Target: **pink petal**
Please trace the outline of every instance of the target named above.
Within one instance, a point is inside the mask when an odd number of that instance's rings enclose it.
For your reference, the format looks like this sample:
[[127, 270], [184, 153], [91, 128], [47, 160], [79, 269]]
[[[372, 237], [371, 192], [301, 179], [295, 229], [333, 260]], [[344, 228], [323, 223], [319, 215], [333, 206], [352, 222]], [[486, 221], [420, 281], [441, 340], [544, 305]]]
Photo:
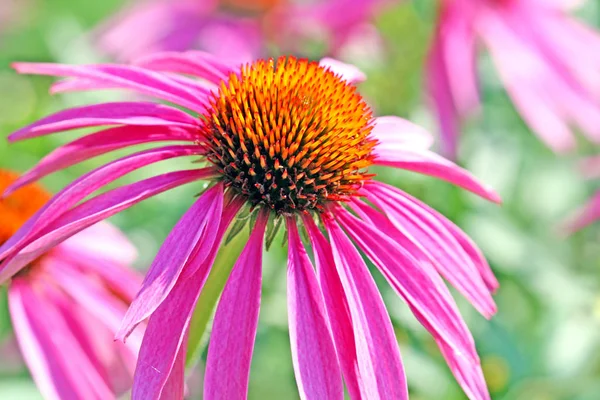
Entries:
[[[40, 231], [62, 215], [67, 210], [103, 186], [130, 172], [156, 162], [172, 158], [197, 154], [198, 146], [190, 145], [188, 146], [171, 146], [147, 150], [127, 156], [104, 165], [92, 171], [77, 179], [58, 193], [24, 224], [14, 236], [0, 247], [0, 259], [8, 257], [9, 251], [13, 254], [39, 235]], [[5, 196], [18, 189], [22, 183], [18, 180], [5, 190]]]
[[375, 146], [374, 153], [376, 157], [374, 164], [398, 168], [412, 171], [435, 177], [449, 182], [468, 190], [486, 199], [498, 203], [502, 202], [500, 197], [490, 188], [482, 184], [472, 175], [467, 171], [461, 168], [455, 164], [436, 154], [427, 150], [412, 148], [401, 149], [397, 148], [392, 151], [388, 151], [385, 146], [383, 147]]
[[81, 255], [90, 256], [107, 260], [122, 266], [130, 265], [134, 262], [138, 255], [137, 250], [125, 235], [117, 228], [109, 222], [102, 221], [75, 235], [68, 239], [61, 245], [61, 249], [67, 251], [79, 252]]
[[335, 74], [339, 76], [344, 80], [351, 84], [355, 84], [360, 83], [366, 80], [366, 75], [357, 67], [353, 65], [342, 62], [335, 59], [329, 58], [324, 58], [319, 61], [320, 66], [327, 68]]
[[38, 180], [50, 174], [94, 157], [120, 149], [138, 144], [162, 141], [193, 141], [188, 131], [179, 128], [163, 127], [149, 127], [124, 126], [104, 130], [83, 137], [58, 148], [39, 161], [32, 169], [21, 175], [14, 185], [21, 187], [27, 184]]
[[[108, 64], [102, 65], [82, 65], [78, 66], [72, 65], [33, 63], [14, 63], [13, 68], [20, 73], [68, 77], [82, 79], [99, 84], [99, 88], [104, 88], [108, 86], [116, 88], [129, 89], [186, 107], [194, 111], [202, 113], [207, 99], [198, 97], [196, 92], [170, 78], [165, 74], [147, 70], [134, 66], [112, 65]], [[208, 95], [208, 89], [205, 94]]]
[[373, 399], [408, 399], [408, 395], [405, 377], [398, 346], [390, 319], [380, 294], [362, 258], [335, 221], [326, 220], [325, 224], [330, 238], [335, 265], [347, 299], [355, 336], [359, 374], [366, 398]]
[[344, 394], [340, 371], [323, 302], [323, 296], [321, 292], [311, 263], [307, 255], [298, 233], [295, 219], [288, 218], [287, 222], [289, 246], [288, 261], [288, 308], [289, 330], [294, 368], [301, 399], [344, 399]]
[[366, 389], [360, 386], [362, 382], [359, 377], [358, 364], [354, 334], [346, 296], [339, 278], [335, 271], [335, 267], [330, 245], [310, 216], [303, 216], [303, 221], [309, 235], [315, 256], [318, 277], [332, 331], [337, 353], [343, 373], [345, 383], [352, 400], [366, 397]]
[[203, 262], [197, 262], [205, 256], [200, 255], [190, 261], [186, 267], [196, 264], [195, 273], [188, 278], [180, 277], [171, 291], [165, 299], [151, 316], [144, 336], [134, 379], [133, 398], [147, 400], [167, 396], [168, 385], [177, 385], [177, 379], [183, 386], [183, 378], [178, 376], [179, 372], [172, 368], [179, 368], [177, 358], [179, 353], [185, 353], [186, 349], [184, 336], [188, 329], [190, 320], [202, 288], [208, 276], [224, 235], [229, 227], [231, 221], [242, 205], [238, 202], [233, 202], [224, 207], [216, 238], [211, 248], [207, 249], [209, 254]]
[[380, 151], [392, 152], [396, 149], [414, 148], [427, 149], [433, 144], [433, 138], [431, 134], [423, 128], [411, 122], [399, 117], [393, 116], [375, 117], [375, 123], [371, 132], [371, 136], [379, 142], [377, 146]]
[[582, 207], [576, 211], [575, 215], [571, 217], [563, 223], [563, 229], [568, 233], [574, 233], [586, 227], [600, 219], [600, 192], [598, 192]]
[[245, 399], [247, 395], [250, 367], [259, 315], [262, 276], [262, 249], [264, 233], [269, 214], [261, 213], [258, 218], [252, 233], [242, 253], [233, 268], [222, 294], [215, 314], [207, 356], [204, 395], [204, 399], [209, 400], [221, 399], [228, 400]]
[[[556, 91], [551, 73], [548, 66], [531, 47], [529, 40], [522, 40], [499, 18], [488, 18], [480, 24], [479, 31], [489, 50], [508, 93], [522, 116], [527, 123], [542, 140], [555, 151], [562, 152], [572, 149], [575, 145], [574, 137], [568, 125], [564, 111], [558, 103], [564, 94], [552, 93]], [[521, 61], [516, 64], [512, 62], [516, 57]]]
[[478, 248], [472, 249], [468, 254], [441, 221], [444, 217], [437, 213], [431, 213], [421, 202], [406, 195], [401, 191], [383, 184], [374, 183], [366, 186], [365, 191], [368, 199], [386, 214], [392, 224], [399, 231], [423, 251], [433, 263], [434, 267], [476, 307], [487, 318], [491, 317], [496, 311], [496, 307], [487, 287], [480, 273], [478, 268], [487, 268], [487, 264], [478, 267], [479, 258], [472, 259], [470, 255], [479, 253]]
[[200, 258], [196, 261], [201, 264], [207, 255], [215, 240], [217, 231], [214, 227], [219, 221], [223, 207], [223, 184], [217, 184], [208, 189], [184, 215], [166, 238], [145, 277], [142, 286], [123, 319], [122, 325], [115, 338], [124, 341], [133, 328], [142, 321], [150, 316], [165, 299], [174, 286], [184, 267], [189, 261], [193, 251], [197, 248]]
[[26, 304], [36, 301], [35, 295], [23, 280], [14, 280], [11, 284], [8, 291], [8, 303], [15, 332], [21, 351], [30, 370], [33, 378], [44, 398], [51, 400], [60, 400], [64, 398], [76, 398], [77, 392], [71, 381], [62, 373], [61, 362], [61, 357], [53, 357], [52, 351], [53, 349], [51, 340], [45, 333], [43, 327], [32, 316]]
[[[185, 366], [186, 356], [187, 340], [185, 337], [179, 349], [171, 372], [166, 382], [159, 400], [179, 400], [184, 399], [185, 387]], [[141, 397], [144, 399], [148, 399], [148, 397]]]
[[139, 58], [133, 63], [147, 69], [188, 74], [205, 79], [215, 84], [228, 80], [228, 72], [222, 71], [228, 69], [225, 65], [215, 66], [215, 60], [211, 57], [206, 57], [207, 53], [203, 53], [198, 51], [193, 53], [185, 52], [167, 52], [155, 53], [151, 55]]
[[442, 51], [440, 39], [436, 37], [432, 46], [427, 63], [427, 67], [426, 71], [427, 75], [427, 91], [440, 124], [441, 142], [443, 154], [452, 159], [456, 159], [458, 142], [460, 131], [460, 117], [456, 108], [451, 90], [449, 79]]
[[[18, 340], [36, 382], [40, 382], [40, 389], [49, 391], [50, 399], [56, 394], [58, 399], [88, 397], [92, 399], [112, 398], [113, 394], [85, 354], [63, 317], [53, 304], [52, 297], [45, 297], [25, 284], [20, 284], [13, 282], [10, 289], [9, 302], [11, 313], [16, 312], [20, 318], [14, 319], [16, 330], [24, 333], [27, 340]], [[47, 288], [56, 293], [56, 289]], [[10, 301], [18, 305], [10, 305]]]
[[391, 238], [378, 229], [385, 228], [386, 221], [378, 217], [374, 209], [369, 216], [373, 218], [368, 224], [358, 219], [339, 206], [335, 211], [337, 217], [348, 231], [350, 235], [379, 269], [397, 292], [407, 303], [417, 318], [441, 345], [445, 356], [449, 357], [449, 364], [459, 379], [466, 376], [473, 385], [464, 387], [465, 392], [472, 400], [489, 399], [478, 356], [475, 349], [473, 339], [444, 283], [427, 262], [422, 262], [415, 248], [398, 232]]
[[80, 231], [129, 207], [147, 198], [162, 192], [184, 184], [211, 176], [214, 171], [210, 168], [197, 170], [179, 171], [165, 174], [118, 188], [99, 195], [67, 212], [45, 229], [40, 234], [32, 243], [3, 260], [0, 266], [0, 282], [7, 280], [20, 269], [62, 241]]
[[175, 108], [155, 103], [131, 102], [121, 102], [117, 103], [104, 103], [67, 109], [44, 118], [13, 133], [9, 137], [10, 142], [37, 137], [57, 132], [87, 127], [107, 125], [126, 125], [180, 127], [192, 130], [198, 127], [198, 121], [188, 114]]

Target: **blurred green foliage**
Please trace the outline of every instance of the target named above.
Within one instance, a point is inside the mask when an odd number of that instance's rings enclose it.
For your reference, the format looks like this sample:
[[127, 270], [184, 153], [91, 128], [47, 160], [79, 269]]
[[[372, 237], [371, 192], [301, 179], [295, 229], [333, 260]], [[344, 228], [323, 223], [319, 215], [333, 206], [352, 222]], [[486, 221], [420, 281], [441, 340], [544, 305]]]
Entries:
[[[600, 230], [597, 225], [567, 238], [558, 229], [559, 222], [583, 202], [599, 185], [584, 181], [578, 174], [575, 155], [559, 158], [542, 145], [520, 120], [488, 62], [482, 64], [483, 113], [465, 126], [460, 158], [462, 164], [499, 191], [505, 203], [498, 208], [445, 183], [412, 174], [377, 170], [383, 178], [425, 201], [460, 225], [482, 248], [502, 284], [496, 296], [499, 312], [490, 322], [483, 319], [462, 298], [455, 296], [475, 337], [493, 398], [509, 400], [594, 400], [600, 398]], [[74, 105], [120, 98], [116, 93], [71, 94], [52, 98], [47, 94], [50, 78], [16, 76], [8, 66], [13, 61], [93, 62], [101, 59], [89, 42], [89, 30], [119, 7], [123, 1], [24, 0], [12, 2], [20, 8], [0, 35], [0, 134], [4, 137], [15, 129], [53, 111]], [[379, 115], [392, 114], [404, 116], [435, 131], [435, 123], [423, 97], [421, 70], [435, 16], [435, 3], [429, 0], [395, 6], [375, 21], [382, 37], [382, 45], [369, 54], [359, 48], [343, 56], [365, 70], [370, 78], [360, 88]], [[277, 238], [270, 252], [265, 255], [263, 301], [250, 382], [250, 399], [297, 399], [287, 331], [285, 250]], [[413, 400], [465, 399], [432, 340], [381, 277], [376, 275], [396, 328]], [[139, 269], [148, 266], [166, 235], [202, 188], [192, 185], [155, 197], [112, 218], [140, 248]], [[6, 308], [5, 291], [0, 289], [0, 399], [17, 400], [39, 398], [16, 351]], [[23, 171], [60, 144], [76, 136], [68, 133], [11, 145], [0, 140], [0, 167]], [[54, 192], [76, 177], [114, 156], [95, 159], [51, 176], [42, 182]], [[172, 170], [183, 163], [173, 162], [123, 178], [119, 183], [133, 181], [161, 170]], [[597, 4], [592, 4], [580, 13], [598, 26], [600, 15]], [[593, 154], [594, 148], [582, 142], [581, 153]], [[197, 393], [198, 385], [192, 373], [190, 389]], [[200, 324], [208, 323], [204, 309]]]

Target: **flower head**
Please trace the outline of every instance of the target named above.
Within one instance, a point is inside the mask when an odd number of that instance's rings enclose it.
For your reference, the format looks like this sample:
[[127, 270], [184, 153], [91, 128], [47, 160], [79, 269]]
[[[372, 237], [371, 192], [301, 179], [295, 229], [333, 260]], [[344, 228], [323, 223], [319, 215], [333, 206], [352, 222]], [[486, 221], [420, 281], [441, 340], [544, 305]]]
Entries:
[[[262, 249], [266, 231], [285, 223], [288, 237], [288, 306], [294, 370], [302, 398], [343, 398], [342, 374], [352, 398], [407, 398], [407, 389], [398, 347], [386, 308], [356, 244], [371, 259], [437, 342], [452, 371], [471, 399], [489, 399], [473, 341], [441, 276], [457, 288], [487, 318], [496, 311], [491, 293], [498, 285], [483, 256], [467, 236], [440, 214], [394, 187], [378, 182], [367, 168], [376, 164], [414, 171], [444, 179], [495, 202], [499, 197], [464, 170], [429, 151], [431, 136], [421, 128], [394, 116], [375, 118], [353, 84], [365, 77], [358, 69], [330, 59], [315, 63], [293, 57], [258, 61], [232, 70], [201, 52], [156, 54], [136, 66], [110, 65], [71, 66], [46, 64], [16, 64], [18, 71], [69, 77], [55, 85], [55, 91], [122, 87], [170, 101], [200, 114], [198, 118], [167, 105], [140, 102], [99, 104], [58, 112], [14, 133], [10, 138], [17, 140], [85, 126], [113, 125], [57, 149], [19, 179], [14, 188], [95, 155], [143, 143], [180, 141], [186, 144], [163, 146], [131, 154], [92, 171], [63, 189], [11, 242], [0, 249], [6, 259], [0, 267], [0, 277], [23, 266], [25, 261], [82, 229], [144, 199], [174, 187], [200, 180], [209, 180], [208, 188], [180, 219], [163, 244], [116, 336], [124, 340], [137, 324], [149, 317], [136, 371], [133, 399], [158, 399], [164, 390], [179, 398], [183, 392], [185, 349], [190, 318], [226, 232], [243, 208], [252, 212], [252, 233], [225, 286], [216, 311], [206, 366], [205, 399], [245, 398], [260, 304]], [[202, 167], [161, 174], [84, 200], [96, 190], [131, 171], [166, 159], [185, 156], [205, 162]], [[299, 232], [307, 231], [317, 268], [316, 275]]]
[[475, 111], [479, 103], [476, 70], [477, 42], [482, 42], [488, 50], [504, 85], [517, 110], [529, 126], [549, 147], [558, 152], [566, 151], [576, 146], [572, 129], [577, 126], [591, 141], [600, 142], [600, 81], [597, 76], [600, 69], [600, 35], [568, 15], [569, 9], [577, 0], [534, 1], [524, 0], [447, 0], [441, 2], [437, 27], [428, 62], [428, 86], [440, 123], [443, 145], [450, 156], [455, 156], [458, 139], [458, 127], [460, 118]]
[[[110, 225], [103, 222], [82, 232], [38, 257], [13, 276], [8, 284], [8, 304], [16, 336], [24, 358], [41, 393], [47, 399], [83, 398], [94, 397], [111, 399], [130, 389], [141, 338], [138, 331], [127, 345], [113, 341], [113, 336], [140, 282], [139, 277], [126, 268], [135, 255], [135, 251], [121, 233]], [[0, 200], [0, 216], [1, 224], [0, 243], [4, 243], [19, 229], [22, 224], [50, 199], [50, 195], [37, 186], [29, 185]], [[4, 190], [17, 179], [18, 175], [6, 170], [0, 170], [0, 190]]]

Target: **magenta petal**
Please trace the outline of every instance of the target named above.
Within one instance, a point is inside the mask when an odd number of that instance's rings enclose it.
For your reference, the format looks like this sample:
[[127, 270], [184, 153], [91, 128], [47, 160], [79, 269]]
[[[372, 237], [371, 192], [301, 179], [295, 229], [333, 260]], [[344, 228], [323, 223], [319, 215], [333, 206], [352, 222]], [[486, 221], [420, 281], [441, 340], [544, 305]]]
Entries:
[[31, 311], [27, 308], [27, 303], [36, 302], [36, 297], [26, 283], [20, 280], [16, 280], [11, 283], [8, 292], [8, 303], [15, 332], [23, 356], [31, 372], [33, 378], [44, 398], [51, 400], [60, 400], [64, 398], [76, 398], [77, 394], [76, 388], [62, 372], [60, 364], [60, 357], [54, 358], [52, 352], [52, 342], [40, 324], [31, 315]]
[[197, 170], [179, 171], [165, 174], [118, 188], [95, 197], [67, 212], [40, 233], [34, 241], [13, 253], [3, 261], [0, 267], [0, 282], [7, 280], [21, 268], [64, 240], [78, 232], [131, 206], [149, 197], [178, 186], [194, 181], [212, 176], [214, 172], [211, 168]]
[[448, 160], [434, 153], [427, 150], [412, 148], [401, 149], [397, 148], [392, 151], [388, 151], [385, 147], [381, 147], [375, 146], [374, 153], [376, 157], [375, 164], [408, 170], [428, 175], [447, 181], [472, 192], [484, 198], [497, 203], [501, 202], [500, 197], [490, 188], [479, 182], [475, 177], [465, 170]]
[[[36, 382], [42, 390], [48, 391], [49, 398], [55, 398], [60, 399], [71, 398], [75, 399], [89, 397], [94, 399], [109, 398], [114, 397], [112, 392], [86, 355], [61, 314], [55, 306], [52, 298], [40, 294], [39, 290], [35, 291], [24, 283], [12, 282], [9, 292], [9, 306], [13, 315], [13, 322], [18, 333], [19, 343]], [[47, 288], [56, 293], [55, 288]]]
[[[206, 257], [202, 254], [188, 262], [186, 268], [196, 264], [195, 273], [187, 278], [180, 276], [175, 285], [166, 298], [154, 312], [150, 318], [144, 335], [134, 379], [133, 398], [142, 400], [155, 399], [168, 395], [166, 385], [183, 385], [183, 378], [176, 376], [180, 373], [173, 368], [179, 368], [177, 357], [186, 351], [184, 335], [187, 331], [192, 314], [197, 302], [199, 294], [208, 276], [224, 235], [240, 206], [239, 202], [233, 202], [224, 207], [216, 238], [205, 260], [200, 263], [195, 260]], [[181, 378], [180, 384], [176, 381]]]
[[[433, 263], [435, 268], [475, 306], [483, 315], [489, 318], [497, 311], [488, 287], [481, 274], [479, 269], [488, 268], [486, 264], [481, 266], [479, 258], [472, 258], [470, 254], [478, 254], [479, 250], [474, 248], [467, 252], [447, 228], [441, 220], [446, 219], [441, 215], [429, 211], [424, 204], [406, 195], [397, 189], [383, 184], [374, 183], [366, 186], [365, 191], [369, 200], [385, 213], [394, 227], [416, 245], [421, 248]], [[365, 204], [362, 208], [369, 209]]]
[[[102, 221], [72, 237], [61, 245], [61, 249], [66, 253], [71, 252], [79, 252], [83, 256], [84, 254], [93, 258], [101, 258], [123, 266], [134, 263], [138, 255], [138, 251], [125, 234], [109, 222]], [[130, 269], [122, 267], [123, 271], [130, 271]]]
[[246, 245], [234, 267], [222, 293], [215, 315], [208, 351], [205, 380], [204, 395], [204, 400], [213, 400], [217, 399], [230, 400], [246, 399], [247, 394], [251, 360], [257, 328], [260, 304], [262, 275], [262, 250], [265, 227], [268, 217], [267, 213], [261, 213]]
[[359, 377], [356, 347], [351, 317], [349, 311], [348, 302], [338, 275], [335, 272], [335, 267], [330, 245], [313, 220], [311, 216], [303, 216], [303, 221], [309, 235], [315, 256], [317, 270], [320, 287], [323, 294], [339, 360], [343, 373], [345, 383], [351, 399], [359, 399], [365, 397], [366, 390], [361, 386], [362, 382]]
[[343, 388], [340, 371], [323, 302], [323, 296], [318, 285], [313, 268], [298, 234], [296, 223], [295, 219], [287, 219], [289, 245], [288, 256], [288, 308], [289, 330], [294, 368], [301, 399], [343, 399]]
[[41, 119], [36, 122], [13, 133], [9, 137], [10, 142], [37, 137], [57, 132], [66, 131], [79, 128], [107, 125], [124, 125], [178, 127], [192, 129], [196, 128], [198, 124], [196, 119], [184, 112], [172, 107], [156, 103], [132, 102], [118, 102], [116, 103], [104, 103], [67, 109]]
[[427, 149], [433, 144], [433, 136], [426, 130], [418, 125], [399, 117], [393, 116], [384, 116], [375, 118], [375, 123], [371, 132], [371, 137], [378, 141], [377, 147], [383, 152], [392, 152], [396, 149], [414, 148]]
[[[187, 343], [187, 338], [184, 338], [177, 353], [173, 367], [163, 389], [160, 400], [179, 400], [184, 399], [185, 387], [185, 367]], [[150, 399], [147, 397], [141, 397], [144, 399]]]
[[[449, 364], [457, 376], [462, 377], [467, 376], [468, 380], [473, 386], [464, 387], [465, 392], [474, 400], [489, 399], [486, 387], [473, 339], [443, 281], [427, 261], [419, 258], [419, 250], [398, 232], [393, 236], [394, 241], [378, 229], [385, 229], [386, 223], [382, 215], [373, 210], [370, 215], [371, 221], [367, 223], [360, 220], [341, 207], [337, 207], [335, 211], [343, 226], [349, 231], [350, 235], [379, 269], [397, 292], [407, 303], [417, 318], [440, 344], [446, 355], [450, 357]], [[455, 365], [469, 370], [460, 369], [454, 370]]]
[[[113, 161], [88, 173], [74, 181], [58, 193], [19, 229], [15, 235], [0, 247], [0, 259], [7, 257], [23, 248], [28, 242], [38, 237], [41, 230], [60, 217], [63, 213], [83, 199], [105, 185], [132, 171], [153, 163], [172, 158], [197, 154], [198, 148], [194, 145], [186, 146], [171, 146], [147, 150]], [[18, 180], [5, 190], [5, 196], [18, 189], [23, 183]]]
[[336, 269], [346, 295], [355, 336], [359, 374], [366, 399], [408, 399], [408, 394], [405, 376], [398, 346], [390, 319], [380, 294], [361, 256], [335, 221], [326, 220], [325, 224], [329, 235]]
[[335, 59], [329, 58], [324, 58], [319, 61], [320, 66], [324, 67], [328, 69], [349, 83], [354, 84], [362, 82], [366, 80], [366, 75], [357, 67], [353, 65], [345, 63]]
[[134, 61], [135, 64], [145, 68], [160, 71], [173, 72], [192, 75], [201, 78], [205, 79], [215, 84], [217, 84], [228, 79], [228, 72], [222, 71], [229, 69], [224, 65], [215, 66], [215, 61], [213, 57], [207, 56], [207, 54], [198, 51], [194, 53], [184, 52], [161, 52], [139, 58]]
[[576, 211], [575, 215], [571, 217], [563, 223], [563, 229], [567, 231], [567, 233], [573, 233], [582, 229], [600, 219], [600, 192], [598, 192], [582, 207]]
[[[147, 70], [135, 66], [113, 65], [108, 64], [100, 65], [82, 65], [76, 66], [70, 65], [35, 63], [16, 63], [12, 65], [18, 73], [69, 77], [83, 79], [89, 82], [98, 83], [100, 88], [112, 87], [116, 88], [131, 89], [141, 93], [163, 99], [188, 108], [197, 112], [203, 112], [206, 99], [197, 97], [197, 92], [177, 82], [165, 74]], [[208, 89], [205, 94], [208, 95]]]
[[[144, 279], [141, 289], [128, 310], [123, 320], [121, 328], [115, 337], [120, 340], [124, 340], [135, 326], [148, 317], [161, 304], [172, 289], [195, 248], [198, 248], [198, 253], [204, 257], [207, 256], [215, 240], [217, 229], [223, 206], [223, 184], [217, 184], [206, 191], [184, 215], [170, 233], [161, 247]], [[204, 259], [198, 259], [199, 263], [203, 263]]]
[[20, 187], [40, 179], [50, 174], [94, 157], [120, 149], [138, 144], [162, 141], [193, 141], [189, 131], [180, 128], [164, 127], [149, 127], [125, 126], [108, 129], [85, 136], [60, 147], [43, 158], [33, 168], [21, 175], [14, 185]]

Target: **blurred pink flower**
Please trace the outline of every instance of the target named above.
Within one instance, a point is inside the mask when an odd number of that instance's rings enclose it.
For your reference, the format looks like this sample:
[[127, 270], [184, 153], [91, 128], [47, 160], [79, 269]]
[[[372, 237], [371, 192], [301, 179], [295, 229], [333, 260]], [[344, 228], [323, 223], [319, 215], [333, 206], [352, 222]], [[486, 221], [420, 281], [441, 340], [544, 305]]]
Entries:
[[[127, 309], [141, 283], [141, 278], [127, 267], [136, 256], [135, 249], [118, 230], [104, 221], [81, 232], [46, 252], [41, 252], [19, 272], [8, 278], [8, 303], [15, 334], [24, 358], [41, 393], [47, 399], [80, 399], [89, 398], [110, 399], [130, 390], [142, 336], [138, 329], [126, 345], [114, 341], [114, 336]], [[15, 228], [27, 219], [50, 197], [39, 188], [30, 184], [0, 201], [0, 217], [3, 226], [0, 232], [0, 243], [5, 242]], [[0, 190], [7, 187], [19, 176], [0, 169]]]
[[444, 0], [440, 5], [438, 22], [428, 62], [428, 89], [432, 98], [441, 128], [442, 144], [447, 155], [455, 156], [459, 132], [460, 118], [476, 110], [479, 100], [476, 66], [479, 41], [487, 48], [505, 87], [516, 108], [530, 128], [554, 151], [561, 152], [569, 150], [575, 146], [572, 126], [581, 129], [590, 140], [600, 143], [600, 35], [568, 15], [568, 11], [574, 2], [570, 0]]
[[[69, 77], [53, 86], [53, 92], [113, 88], [129, 89], [175, 103], [193, 112], [198, 118], [168, 105], [140, 102], [105, 103], [65, 110], [49, 116], [10, 135], [13, 141], [84, 127], [113, 126], [61, 146], [26, 173], [9, 191], [91, 157], [144, 143], [183, 142], [140, 151], [107, 164], [79, 178], [56, 195], [12, 240], [0, 249], [0, 279], [16, 272], [32, 259], [78, 231], [156, 194], [190, 182], [209, 181], [208, 188], [181, 218], [163, 244], [125, 318], [117, 337], [123, 341], [137, 324], [149, 317], [134, 380], [133, 399], [158, 399], [163, 392], [174, 398], [182, 397], [187, 333], [191, 316], [226, 232], [234, 220], [253, 224], [252, 233], [227, 282], [216, 311], [208, 353], [204, 391], [204, 399], [245, 399], [260, 306], [262, 252], [265, 230], [273, 234], [278, 222], [285, 222], [288, 235], [288, 309], [293, 361], [301, 399], [343, 398], [342, 374], [352, 398], [407, 399], [406, 381], [392, 324], [379, 292], [358, 249], [364, 251], [437, 342], [449, 366], [470, 399], [490, 399], [472, 338], [442, 277], [452, 284], [487, 318], [497, 311], [491, 295], [498, 283], [478, 248], [462, 231], [439, 213], [394, 187], [373, 180], [367, 170], [370, 164], [403, 169], [443, 179], [497, 203], [500, 198], [466, 171], [428, 150], [433, 138], [422, 128], [395, 116], [375, 118], [353, 84], [365, 78], [357, 68], [327, 58], [319, 64], [291, 57], [255, 62], [233, 70], [203, 52], [157, 54], [140, 61], [138, 65], [99, 65], [15, 64], [18, 72]], [[204, 166], [165, 173], [100, 194], [80, 203], [94, 192], [133, 170], [175, 157], [191, 157]], [[316, 275], [297, 228], [306, 229], [315, 255]], [[252, 218], [240, 211], [243, 207], [254, 210]]]
[[178, 51], [196, 49], [207, 51], [226, 61], [236, 63], [247, 62], [267, 55], [269, 46], [275, 46], [284, 51], [296, 51], [300, 50], [299, 42], [308, 38], [317, 36], [324, 39], [330, 51], [338, 49], [362, 26], [368, 23], [380, 4], [389, 0], [333, 0], [308, 2], [301, 5], [289, 0], [147, 0], [137, 2], [101, 26], [99, 41], [102, 48], [119, 59], [128, 61], [158, 51]]

